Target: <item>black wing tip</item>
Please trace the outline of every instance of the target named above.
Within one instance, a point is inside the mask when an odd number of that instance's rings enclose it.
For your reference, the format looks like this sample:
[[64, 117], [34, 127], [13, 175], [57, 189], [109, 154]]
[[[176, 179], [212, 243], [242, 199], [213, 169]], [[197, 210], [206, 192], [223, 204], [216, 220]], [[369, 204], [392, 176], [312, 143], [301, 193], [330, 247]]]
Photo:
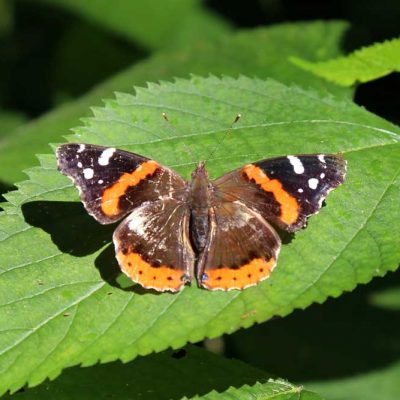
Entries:
[[330, 157], [335, 171], [338, 176], [338, 181], [337, 179], [336, 185], [333, 185], [333, 188], [335, 188], [343, 183], [345, 179], [347, 173], [348, 163], [347, 161], [341, 153], [337, 153], [339, 154], [334, 154], [328, 155], [325, 157]]
[[59, 145], [56, 149], [55, 153], [58, 160], [59, 160], [67, 155], [66, 154], [70, 151], [73, 150], [75, 151], [77, 147], [81, 146], [84, 144], [76, 143], [66, 143]]

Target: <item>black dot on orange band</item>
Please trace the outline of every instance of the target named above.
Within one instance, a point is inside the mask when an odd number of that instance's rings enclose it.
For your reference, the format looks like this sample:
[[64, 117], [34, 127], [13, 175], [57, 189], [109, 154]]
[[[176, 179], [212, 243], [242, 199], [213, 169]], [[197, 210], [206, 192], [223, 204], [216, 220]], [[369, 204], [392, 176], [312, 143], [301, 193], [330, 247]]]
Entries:
[[262, 272], [265, 270], [262, 268], [260, 268], [259, 271]]
[[167, 276], [167, 280], [171, 281], [172, 279], [173, 278], [169, 276], [168, 278]]
[[248, 276], [249, 279], [251, 276], [251, 274], [246, 275]]
[[144, 272], [140, 270], [140, 271], [137, 272], [139, 273], [140, 275]]
[[156, 280], [156, 276], [153, 276], [153, 280]]
[[130, 262], [128, 262], [128, 266], [132, 266], [132, 263]]

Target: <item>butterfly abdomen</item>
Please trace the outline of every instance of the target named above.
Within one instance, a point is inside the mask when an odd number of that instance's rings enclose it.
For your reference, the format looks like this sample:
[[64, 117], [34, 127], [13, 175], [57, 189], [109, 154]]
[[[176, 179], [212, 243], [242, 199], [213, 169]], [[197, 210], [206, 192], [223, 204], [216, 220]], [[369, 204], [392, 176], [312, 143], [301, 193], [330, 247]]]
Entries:
[[192, 243], [197, 253], [201, 253], [205, 247], [209, 230], [209, 213], [211, 202], [211, 195], [210, 184], [208, 179], [208, 175], [203, 162], [200, 162], [192, 175], [192, 180], [190, 186], [190, 190], [188, 198], [188, 202], [191, 214], [190, 223], [190, 234]]

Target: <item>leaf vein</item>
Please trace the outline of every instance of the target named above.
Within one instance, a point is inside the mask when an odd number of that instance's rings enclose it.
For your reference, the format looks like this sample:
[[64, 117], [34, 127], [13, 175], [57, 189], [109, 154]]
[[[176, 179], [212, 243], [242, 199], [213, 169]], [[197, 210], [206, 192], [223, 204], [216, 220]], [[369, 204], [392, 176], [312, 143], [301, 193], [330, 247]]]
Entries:
[[35, 327], [29, 330], [27, 334], [22, 336], [19, 340], [12, 344], [0, 350], [0, 357], [6, 353], [11, 350], [18, 345], [19, 345], [44, 326], [49, 322], [54, 319], [73, 306], [83, 301], [105, 285], [105, 282], [101, 282], [95, 286], [92, 290], [75, 300], [70, 304], [47, 318]]

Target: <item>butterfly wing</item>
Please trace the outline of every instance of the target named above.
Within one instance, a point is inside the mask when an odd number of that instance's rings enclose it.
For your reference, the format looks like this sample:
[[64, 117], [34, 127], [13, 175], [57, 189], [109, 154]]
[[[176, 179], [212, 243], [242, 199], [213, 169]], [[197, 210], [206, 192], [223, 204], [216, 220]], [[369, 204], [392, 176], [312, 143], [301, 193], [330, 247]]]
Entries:
[[309, 216], [316, 213], [320, 210], [323, 201], [331, 190], [343, 183], [346, 172], [346, 161], [339, 155], [303, 155], [282, 157], [264, 160], [250, 164], [229, 173], [214, 181], [216, 197], [228, 201], [240, 201], [250, 208], [258, 212], [267, 220], [283, 229], [292, 232], [304, 227]]
[[205, 248], [201, 255], [197, 268], [197, 279], [200, 286], [210, 290], [222, 290], [243, 289], [256, 284], [260, 281], [268, 278], [276, 263], [280, 247], [280, 238], [268, 223], [264, 220], [260, 214], [250, 209], [240, 202], [222, 202], [211, 209], [209, 234]]
[[186, 182], [177, 174], [154, 161], [136, 154], [112, 148], [86, 144], [65, 144], [58, 147], [57, 151], [58, 165], [60, 171], [72, 179], [79, 190], [81, 199], [88, 213], [101, 223], [106, 224], [117, 221], [144, 202], [157, 200], [161, 197], [184, 190]]
[[185, 203], [179, 202], [174, 199], [164, 198], [164, 199], [137, 207], [117, 228], [113, 237], [118, 262], [123, 272], [136, 282], [146, 288], [150, 288], [160, 291], [179, 291], [192, 278], [195, 259], [189, 237], [189, 227], [190, 211]]

